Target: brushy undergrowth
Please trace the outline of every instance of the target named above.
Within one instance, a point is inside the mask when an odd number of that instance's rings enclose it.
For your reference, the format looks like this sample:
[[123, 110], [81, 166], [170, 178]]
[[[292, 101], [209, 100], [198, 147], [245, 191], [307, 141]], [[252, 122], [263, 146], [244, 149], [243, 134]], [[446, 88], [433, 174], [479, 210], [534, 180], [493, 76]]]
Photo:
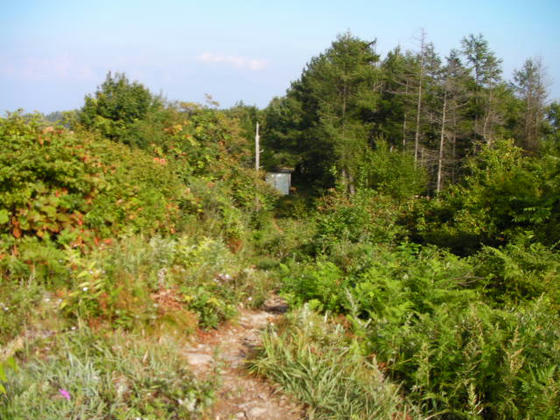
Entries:
[[[557, 299], [558, 277], [555, 270], [556, 257], [550, 253], [533, 253], [542, 247], [522, 248], [512, 246], [499, 250], [487, 249], [477, 258], [465, 259], [432, 247], [404, 244], [397, 247], [363, 244], [346, 249], [346, 257], [353, 262], [339, 267], [324, 256], [313, 262], [285, 265], [285, 296], [297, 305], [307, 302], [315, 309], [343, 314], [351, 325], [351, 331], [359, 336], [363, 354], [375, 353], [378, 360], [386, 366], [388, 376], [397, 383], [401, 383], [409, 398], [427, 415], [438, 415], [447, 418], [553, 418], [560, 403], [560, 373], [557, 368], [560, 358], [560, 323]], [[538, 280], [548, 285], [547, 296], [519, 292], [519, 285]], [[526, 257], [513, 264], [511, 258], [520, 255]], [[498, 301], [493, 299], [499, 287], [503, 287]]]
[[307, 417], [321, 419], [407, 419], [420, 418], [416, 409], [403, 398], [398, 386], [388, 380], [378, 366], [375, 356], [369, 357], [362, 355], [358, 342], [347, 335], [343, 326], [335, 323], [327, 316], [321, 316], [315, 313], [307, 306], [288, 315], [281, 325], [269, 329], [264, 334], [261, 352], [253, 362], [251, 368], [254, 372], [266, 375], [281, 385], [284, 390], [295, 396], [308, 406]]
[[495, 141], [467, 160], [464, 180], [434, 197], [424, 197], [426, 176], [406, 153], [396, 152], [382, 142], [368, 155], [352, 186], [338, 185], [319, 198], [304, 194], [280, 198], [253, 172], [250, 137], [257, 110], [239, 109], [241, 115], [187, 103], [165, 104], [137, 83], [130, 84], [124, 75], [109, 76], [69, 127], [54, 126], [38, 117], [13, 113], [0, 121], [0, 418], [197, 418], [211, 402], [216, 378], [197, 382], [187, 371], [179, 350], [182, 338], [199, 328], [214, 328], [234, 316], [239, 305], [258, 306], [277, 285], [291, 304], [304, 307], [287, 316], [285, 323], [266, 332], [261, 353], [252, 370], [271, 377], [308, 406], [311, 418], [381, 418], [406, 420], [428, 416], [449, 419], [556, 419], [560, 400], [560, 350], [559, 163], [557, 150], [529, 157], [510, 142]]
[[64, 297], [61, 309], [69, 319], [87, 320], [93, 325], [98, 322], [130, 329], [138, 328], [175, 329], [183, 333], [190, 333], [195, 327], [214, 328], [221, 322], [235, 315], [238, 303], [261, 299], [268, 289], [267, 278], [259, 271], [246, 267], [244, 259], [230, 250], [222, 240], [205, 237], [196, 239], [186, 236], [175, 238], [152, 237], [149, 241], [140, 236], [132, 236], [92, 252], [88, 257], [82, 257], [80, 252], [68, 250], [68, 264], [71, 268], [75, 279], [69, 288], [60, 289], [59, 294]]
[[205, 380], [195, 379], [188, 369], [186, 361], [181, 355], [181, 343], [169, 336], [151, 337], [130, 334], [117, 330], [113, 334], [101, 335], [83, 327], [68, 331], [19, 350], [19, 368], [7, 372], [6, 393], [0, 396], [0, 417], [6, 419], [108, 419], [158, 419], [199, 418], [203, 412], [213, 401], [217, 377], [211, 376]]

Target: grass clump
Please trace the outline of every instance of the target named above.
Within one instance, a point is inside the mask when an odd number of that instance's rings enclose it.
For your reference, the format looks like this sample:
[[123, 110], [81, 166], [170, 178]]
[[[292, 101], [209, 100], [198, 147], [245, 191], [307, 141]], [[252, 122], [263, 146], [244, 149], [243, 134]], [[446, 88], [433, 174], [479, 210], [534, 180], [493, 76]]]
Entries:
[[358, 341], [346, 335], [344, 326], [331, 321], [327, 315], [321, 317], [306, 306], [287, 316], [285, 322], [276, 328], [269, 329], [264, 335], [262, 348], [260, 354], [252, 363], [251, 369], [255, 372], [268, 376], [307, 405], [309, 418], [326, 419], [405, 419], [419, 418], [414, 407], [407, 403], [401, 395], [398, 386], [388, 381], [377, 363], [375, 356], [367, 357], [362, 355]]
[[203, 412], [212, 402], [215, 376], [202, 381], [196, 379], [186, 368], [187, 364], [181, 355], [181, 344], [170, 336], [150, 337], [128, 334], [120, 331], [104, 336], [96, 334], [84, 327], [67, 332], [21, 351], [18, 371], [8, 371], [5, 395], [0, 396], [0, 418], [19, 419], [39, 418], [44, 419], [105, 419], [109, 418], [124, 419], [182, 419], [199, 418]]

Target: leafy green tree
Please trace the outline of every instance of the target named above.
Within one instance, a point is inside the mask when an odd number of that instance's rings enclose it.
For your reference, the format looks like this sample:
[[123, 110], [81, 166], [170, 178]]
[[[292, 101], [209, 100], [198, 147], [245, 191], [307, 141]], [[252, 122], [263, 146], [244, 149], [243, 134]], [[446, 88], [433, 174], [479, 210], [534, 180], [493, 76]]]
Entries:
[[380, 67], [382, 80], [381, 98], [375, 119], [376, 123], [374, 130], [376, 137], [382, 137], [394, 145], [401, 143], [403, 150], [407, 148], [416, 110], [416, 100], [415, 96], [417, 68], [417, 60], [409, 51], [403, 53], [399, 46], [388, 53]]
[[131, 135], [131, 129], [136, 123], [147, 119], [150, 114], [163, 108], [162, 100], [151, 94], [149, 90], [138, 82], [130, 82], [123, 73], [115, 73], [114, 77], [109, 71], [106, 79], [93, 95], [87, 95], [79, 116], [80, 123], [87, 128], [95, 130], [107, 138], [129, 144], [144, 145], [145, 140]]
[[543, 131], [545, 142], [547, 149], [556, 150], [556, 154], [560, 156], [560, 103], [556, 102], [552, 102], [544, 109], [545, 117], [543, 124]]
[[366, 186], [395, 199], [403, 201], [415, 195], [421, 194], [425, 192], [428, 182], [427, 172], [423, 168], [416, 165], [411, 154], [405, 151], [397, 150], [391, 148], [386, 141], [378, 140], [375, 149], [368, 154], [366, 168], [363, 172], [367, 174], [365, 181]]
[[303, 129], [303, 112], [301, 108], [301, 102], [296, 99], [292, 89], [286, 96], [273, 98], [264, 112], [263, 130], [265, 134], [263, 138], [263, 162], [265, 167], [270, 168], [278, 166], [296, 167], [301, 159], [300, 149]]

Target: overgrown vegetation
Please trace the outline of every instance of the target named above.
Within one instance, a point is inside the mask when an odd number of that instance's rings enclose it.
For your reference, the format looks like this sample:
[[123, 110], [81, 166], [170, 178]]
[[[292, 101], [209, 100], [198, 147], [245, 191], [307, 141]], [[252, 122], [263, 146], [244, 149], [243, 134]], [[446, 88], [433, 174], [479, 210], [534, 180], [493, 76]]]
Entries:
[[[273, 290], [280, 293], [294, 309], [283, 322], [266, 330], [262, 346], [251, 366], [254, 373], [269, 377], [305, 405], [311, 418], [470, 418], [555, 418], [560, 404], [560, 155], [557, 103], [546, 107], [531, 81], [540, 70], [531, 60], [515, 75], [516, 89], [500, 78], [500, 64], [481, 35], [464, 38], [461, 51], [451, 53], [444, 66], [430, 44], [423, 42], [419, 54], [394, 50], [383, 59], [374, 50], [375, 44], [344, 34], [312, 61], [283, 98], [275, 98], [265, 111], [240, 104], [228, 111], [189, 103], [167, 103], [121, 73], [109, 76], [79, 111], [65, 115], [64, 123], [54, 125], [39, 115], [10, 114], [0, 120], [0, 412], [1, 418], [200, 418], [213, 402], [219, 374], [203, 379], [193, 378], [180, 351], [186, 337], [200, 329], [211, 329], [234, 317], [240, 305], [258, 307]], [[251, 133], [256, 119], [263, 120], [267, 167], [293, 166], [297, 194], [280, 198], [252, 169]]]
[[252, 367], [255, 372], [267, 375], [283, 386], [287, 391], [296, 395], [311, 408], [308, 412], [309, 418], [381, 418], [401, 419], [420, 418], [418, 412], [405, 401], [399, 393], [398, 387], [387, 380], [379, 368], [375, 357], [366, 357], [360, 350], [358, 341], [346, 337], [344, 327], [314, 313], [306, 306], [290, 315], [280, 327], [280, 331], [270, 330], [265, 333], [262, 354]]

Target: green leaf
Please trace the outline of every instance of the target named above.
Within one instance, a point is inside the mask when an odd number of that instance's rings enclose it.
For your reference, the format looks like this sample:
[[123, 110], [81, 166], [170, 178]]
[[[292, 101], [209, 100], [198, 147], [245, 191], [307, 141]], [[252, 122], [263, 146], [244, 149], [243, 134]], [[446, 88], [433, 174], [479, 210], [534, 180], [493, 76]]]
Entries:
[[0, 225], [5, 224], [9, 222], [9, 212], [5, 209], [1, 209], [0, 212]]
[[6, 363], [12, 370], [17, 371], [17, 365], [14, 357], [9, 357], [6, 361]]
[[7, 377], [5, 372], [4, 365], [3, 363], [0, 363], [0, 381], [6, 382], [7, 381]]

